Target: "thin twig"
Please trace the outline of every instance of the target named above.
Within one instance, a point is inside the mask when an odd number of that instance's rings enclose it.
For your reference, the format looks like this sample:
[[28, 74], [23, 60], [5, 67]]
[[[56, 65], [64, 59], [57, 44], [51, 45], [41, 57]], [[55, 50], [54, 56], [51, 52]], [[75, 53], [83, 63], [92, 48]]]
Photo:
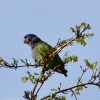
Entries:
[[[65, 91], [71, 90], [76, 88], [77, 87], [89, 85], [93, 85], [100, 86], [98, 85], [100, 84], [96, 83], [90, 82], [92, 83], [86, 83], [78, 85], [76, 85], [72, 87], [65, 89], [63, 89], [52, 94], [53, 95], [57, 95], [55, 94], [61, 93]], [[49, 95], [45, 97], [44, 97], [41, 99], [39, 100], [43, 100], [48, 98], [49, 97], [51, 96]]]
[[37, 91], [36, 94], [36, 96], [43, 85], [44, 83], [52, 74], [51, 73], [46, 77], [45, 77], [43, 81], [42, 81], [40, 86]]
[[44, 83], [44, 82], [42, 82], [36, 93], [36, 96], [43, 85]]
[[84, 70], [81, 71], [83, 71], [81, 75], [78, 80], [77, 85], [80, 83], [82, 83], [81, 80], [84, 74], [88, 69], [88, 68]]
[[29, 64], [31, 65], [26, 66], [28, 65], [22, 65], [20, 66], [16, 65], [18, 66], [10, 65], [4, 65], [0, 66], [1, 67], [3, 67], [13, 69], [21, 68], [28, 67], [39, 67], [41, 65], [33, 65]]
[[85, 31], [86, 31], [87, 28], [85, 28], [79, 33], [81, 34]]
[[37, 81], [33, 89], [32, 93], [33, 95], [35, 91], [39, 81], [39, 79], [37, 79]]
[[97, 68], [94, 73], [91, 77], [91, 79], [87, 82], [92, 82], [90, 81], [94, 82], [98, 76], [100, 74], [96, 75], [98, 68]]
[[77, 97], [74, 91], [71, 89], [71, 91], [75, 97], [76, 100], [77, 100]]

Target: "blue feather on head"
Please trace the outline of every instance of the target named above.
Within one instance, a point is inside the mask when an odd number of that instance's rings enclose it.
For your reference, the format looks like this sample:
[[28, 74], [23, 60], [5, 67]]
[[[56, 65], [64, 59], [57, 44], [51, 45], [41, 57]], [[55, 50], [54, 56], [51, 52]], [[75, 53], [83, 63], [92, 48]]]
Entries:
[[28, 44], [28, 45], [33, 47], [34, 46], [39, 42], [42, 40], [34, 34], [28, 34], [24, 36], [24, 43]]

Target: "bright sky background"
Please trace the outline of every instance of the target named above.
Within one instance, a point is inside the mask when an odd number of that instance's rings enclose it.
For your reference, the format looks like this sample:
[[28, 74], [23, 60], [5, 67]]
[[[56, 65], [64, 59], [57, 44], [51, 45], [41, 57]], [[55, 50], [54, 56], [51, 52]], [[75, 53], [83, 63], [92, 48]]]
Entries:
[[[11, 62], [13, 57], [17, 59], [22, 59], [27, 58], [28, 60], [29, 61], [34, 63], [31, 56], [31, 52], [27, 45], [24, 45], [23, 40], [24, 35], [28, 34], [29, 33], [33, 33], [40, 37], [40, 38], [53, 46], [55, 46], [57, 41], [59, 38], [66, 39], [70, 37], [70, 27], [77, 25], [84, 21], [88, 23], [92, 26], [92, 30], [88, 32], [96, 33], [95, 34], [95, 36], [87, 41], [88, 45], [84, 48], [79, 45], [76, 45], [72, 47], [66, 47], [59, 56], [63, 57], [65, 51], [70, 51], [71, 54], [78, 55], [81, 61], [77, 64], [70, 64], [66, 67], [68, 70], [68, 76], [70, 76], [66, 78], [62, 75], [58, 74], [56, 74], [51, 78], [43, 85], [45, 85], [39, 93], [40, 97], [49, 93], [49, 89], [55, 87], [59, 86], [59, 83], [62, 82], [63, 88], [74, 85], [78, 75], [80, 75], [80, 70], [79, 66], [80, 64], [84, 65], [83, 61], [85, 57], [86, 58], [87, 58], [92, 62], [99, 60], [100, 60], [100, 29], [100, 1], [98, 0], [0, 0], [0, 57], [2, 57], [9, 62]], [[24, 76], [27, 70], [26, 68], [20, 68], [16, 70], [6, 69], [1, 68], [3, 69], [0, 69], [0, 100], [24, 100], [22, 96], [24, 95], [23, 91], [26, 90], [31, 90], [33, 86], [33, 85], [29, 83], [23, 84], [21, 81], [21, 77]], [[92, 87], [90, 86], [89, 88], [83, 91], [82, 91], [80, 96], [78, 96], [78, 100], [100, 100], [100, 91], [96, 86]], [[67, 100], [75, 100], [75, 98], [70, 97], [70, 93], [68, 96], [67, 94]], [[88, 79], [91, 72], [89, 72], [84, 80]], [[33, 69], [33, 71], [37, 70], [38, 69]]]

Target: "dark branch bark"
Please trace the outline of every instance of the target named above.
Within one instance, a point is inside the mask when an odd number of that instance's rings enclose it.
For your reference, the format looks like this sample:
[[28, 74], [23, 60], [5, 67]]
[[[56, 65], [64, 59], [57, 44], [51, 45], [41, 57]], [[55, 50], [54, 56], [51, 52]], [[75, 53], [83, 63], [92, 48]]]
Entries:
[[[86, 83], [74, 86], [69, 88], [63, 89], [52, 94], [53, 95], [54, 95], [65, 92], [65, 91], [72, 90], [78, 87], [83, 86], [91, 85], [100, 86], [98, 85], [100, 84], [96, 83], [90, 82], [92, 83]], [[50, 95], [49, 95], [45, 97], [44, 97], [41, 99], [39, 100], [43, 100], [46, 99], [50, 97]]]

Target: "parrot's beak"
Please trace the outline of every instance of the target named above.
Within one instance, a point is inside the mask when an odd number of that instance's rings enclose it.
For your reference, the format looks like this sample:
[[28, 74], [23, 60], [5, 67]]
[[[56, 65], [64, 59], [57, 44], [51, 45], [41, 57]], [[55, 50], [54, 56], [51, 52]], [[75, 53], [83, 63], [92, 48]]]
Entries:
[[23, 41], [25, 42], [23, 43], [29, 44], [28, 39], [26, 38], [25, 37]]

